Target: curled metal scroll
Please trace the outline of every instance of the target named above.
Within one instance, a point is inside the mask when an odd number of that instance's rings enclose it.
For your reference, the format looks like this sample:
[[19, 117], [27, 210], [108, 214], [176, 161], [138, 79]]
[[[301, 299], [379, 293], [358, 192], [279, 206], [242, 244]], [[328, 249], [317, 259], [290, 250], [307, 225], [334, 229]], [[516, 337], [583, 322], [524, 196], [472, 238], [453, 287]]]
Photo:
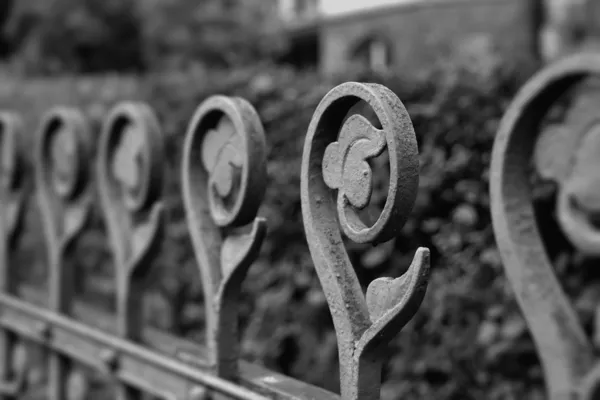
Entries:
[[[151, 261], [159, 253], [164, 233], [164, 206], [160, 197], [163, 188], [164, 152], [164, 139], [157, 117], [150, 107], [142, 103], [123, 102], [115, 106], [103, 122], [97, 165], [98, 171], [98, 182], [102, 208], [110, 239], [115, 264], [118, 335], [134, 341], [141, 341], [143, 322], [143, 296], [152, 272]], [[110, 373], [118, 370], [118, 355], [112, 354], [104, 361]], [[135, 398], [139, 395], [138, 391], [132, 388], [121, 387], [119, 395], [121, 399]]]
[[[21, 139], [23, 135], [23, 124], [21, 118], [16, 114], [3, 111], [0, 115], [0, 225], [1, 232], [0, 243], [0, 292], [14, 294], [16, 290], [17, 280], [17, 266], [11, 263], [11, 256], [21, 235], [24, 219], [24, 214], [29, 188], [25, 174], [25, 164]], [[0, 334], [0, 398], [7, 399], [13, 399], [20, 395], [25, 388], [27, 370], [26, 361], [20, 362], [16, 371], [11, 371], [14, 363], [19, 357], [15, 352], [19, 350], [23, 358], [28, 358], [25, 348], [18, 345], [17, 338], [12, 333], [2, 330]]]
[[[213, 96], [204, 101], [197, 109], [189, 125], [185, 141], [182, 176], [183, 195], [187, 221], [203, 283], [206, 312], [207, 344], [211, 365], [219, 376], [235, 379], [238, 374], [239, 345], [237, 304], [241, 285], [249, 268], [257, 257], [266, 232], [266, 221], [256, 216], [264, 195], [266, 184], [266, 147], [263, 128], [256, 112], [248, 102], [241, 98], [218, 96]], [[250, 229], [244, 232], [243, 227]]]
[[[594, 351], [574, 310], [555, 275], [536, 222], [531, 194], [532, 188], [530, 180], [531, 164], [534, 159], [544, 174], [550, 170], [539, 159], [539, 146], [547, 146], [546, 139], [540, 136], [540, 124], [543, 117], [562, 94], [587, 78], [600, 75], [600, 53], [578, 53], [551, 65], [534, 76], [519, 92], [502, 119], [493, 149], [490, 175], [490, 189], [493, 227], [508, 278], [527, 322], [540, 356], [545, 375], [549, 399], [582, 398], [591, 399], [600, 388], [600, 374], [594, 372]], [[559, 203], [558, 212], [561, 226], [574, 245], [598, 254], [600, 250], [600, 240], [593, 247], [588, 240], [581, 241], [581, 235], [590, 236], [582, 232], [572, 235], [568, 227], [571, 222], [564, 219], [564, 195], [570, 193], [570, 188], [561, 177], [559, 182]], [[573, 172], [570, 165], [574, 152], [570, 146], [562, 146], [553, 154], [554, 162], [565, 164], [560, 169], [565, 177]], [[564, 132], [573, 137], [577, 132]], [[596, 127], [591, 126], [587, 136]], [[600, 190], [600, 186], [596, 185], [596, 191]]]
[[[47, 248], [49, 271], [49, 307], [52, 311], [69, 315], [72, 311], [75, 286], [74, 277], [75, 273], [74, 265], [66, 259], [74, 241], [89, 220], [91, 208], [93, 203], [88, 183], [89, 177], [88, 161], [90, 156], [91, 133], [89, 123], [79, 110], [71, 108], [59, 107], [51, 110], [43, 117], [38, 131], [35, 153], [35, 176], [37, 195]], [[52, 352], [49, 359], [48, 395], [50, 399], [59, 399], [66, 398], [68, 375], [71, 369], [69, 360]]]
[[[402, 227], [411, 211], [417, 191], [419, 165], [417, 144], [411, 120], [401, 101], [389, 89], [380, 85], [349, 82], [332, 89], [319, 104], [309, 126], [303, 154], [301, 176], [301, 195], [304, 224], [311, 255], [331, 311], [338, 339], [342, 399], [349, 400], [379, 399], [382, 351], [390, 341], [416, 313], [425, 295], [429, 269], [429, 249], [419, 248], [407, 272], [399, 278], [378, 278], [369, 284], [365, 298], [343, 242], [341, 231], [354, 242], [378, 244], [393, 239]], [[380, 216], [372, 226], [367, 226], [360, 218], [357, 211], [363, 209], [369, 204], [372, 190], [370, 160], [382, 154], [386, 147], [389, 154], [390, 181], [387, 200]], [[354, 113], [355, 108], [362, 100], [375, 112], [383, 129], [377, 129], [364, 116]], [[332, 194], [337, 190], [337, 200]]]

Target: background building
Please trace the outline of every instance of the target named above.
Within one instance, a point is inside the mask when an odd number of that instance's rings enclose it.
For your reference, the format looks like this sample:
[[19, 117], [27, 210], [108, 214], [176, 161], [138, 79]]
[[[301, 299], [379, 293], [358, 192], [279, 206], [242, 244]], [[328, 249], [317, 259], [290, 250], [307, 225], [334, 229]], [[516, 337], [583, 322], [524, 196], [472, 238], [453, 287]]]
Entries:
[[313, 65], [325, 73], [335, 73], [354, 63], [377, 69], [395, 68], [407, 72], [418, 71], [445, 56], [450, 57], [474, 47], [479, 52], [492, 52], [500, 58], [521, 61], [550, 61], [584, 42], [600, 37], [600, 3], [596, 0], [344, 0], [279, 0], [279, 12], [292, 39], [292, 56], [287, 59], [301, 66]]
[[345, 8], [332, 6], [336, 0], [322, 1], [322, 20], [319, 26], [320, 34], [320, 69], [326, 73], [337, 72], [350, 62], [373, 68], [393, 68], [408, 72], [419, 70], [444, 56], [451, 56], [469, 46], [477, 46], [483, 51], [495, 51], [500, 57], [519, 58], [531, 58], [535, 53], [536, 39], [530, 7], [531, 2], [520, 0], [382, 0], [375, 2], [362, 1], [363, 5], [369, 2], [369, 7], [359, 8], [358, 1], [348, 2]]

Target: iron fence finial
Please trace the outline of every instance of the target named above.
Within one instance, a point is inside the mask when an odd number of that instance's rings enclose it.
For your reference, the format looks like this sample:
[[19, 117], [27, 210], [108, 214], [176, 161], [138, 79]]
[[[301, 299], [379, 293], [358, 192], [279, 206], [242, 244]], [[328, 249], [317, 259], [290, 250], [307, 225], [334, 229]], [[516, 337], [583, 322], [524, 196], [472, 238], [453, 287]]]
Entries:
[[185, 140], [182, 173], [183, 197], [187, 221], [203, 283], [206, 314], [207, 346], [211, 365], [219, 376], [235, 380], [238, 376], [239, 344], [237, 307], [242, 283], [250, 267], [258, 256], [267, 229], [265, 219], [256, 216], [266, 189], [266, 146], [263, 128], [257, 113], [247, 101], [236, 97], [212, 96], [204, 101], [197, 109], [189, 125]]
[[[380, 278], [370, 283], [365, 297], [342, 240], [342, 232], [354, 242], [378, 244], [394, 238], [404, 224], [413, 206], [418, 186], [419, 165], [417, 143], [411, 120], [402, 103], [393, 92], [381, 85], [349, 82], [332, 89], [322, 100], [313, 115], [305, 142], [301, 173], [301, 198], [305, 231], [312, 258], [331, 311], [338, 340], [341, 394], [344, 400], [378, 399], [381, 380], [382, 350], [415, 314], [425, 296], [429, 270], [429, 250], [425, 248], [418, 249], [411, 265], [405, 274], [396, 279]], [[369, 161], [381, 154], [388, 148], [390, 179], [387, 199], [382, 212], [370, 227], [357, 212], [365, 209], [371, 198], [373, 173]], [[361, 114], [361, 105], [363, 110], [368, 107], [376, 116], [370, 120]], [[382, 129], [374, 127], [372, 120], [376, 118]], [[334, 201], [333, 190], [337, 192]]]

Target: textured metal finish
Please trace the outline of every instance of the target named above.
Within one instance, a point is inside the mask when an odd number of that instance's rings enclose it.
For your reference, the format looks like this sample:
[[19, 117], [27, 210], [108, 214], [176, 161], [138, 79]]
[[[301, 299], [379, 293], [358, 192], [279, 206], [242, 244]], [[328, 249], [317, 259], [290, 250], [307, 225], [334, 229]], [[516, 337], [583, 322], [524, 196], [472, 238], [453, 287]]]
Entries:
[[[554, 102], [570, 88], [588, 77], [600, 75], [600, 54], [580, 53], [564, 59], [542, 70], [524, 86], [508, 109], [501, 123], [492, 154], [490, 185], [493, 223], [496, 238], [504, 263], [505, 270], [538, 349], [545, 375], [549, 399], [597, 399], [600, 375], [595, 364], [594, 350], [572, 306], [554, 272], [537, 227], [531, 195], [530, 168], [532, 160], [542, 176], [556, 180], [559, 190], [558, 212], [560, 225], [575, 246], [590, 254], [600, 254], [599, 233], [590, 231], [585, 218], [573, 218], [572, 211], [566, 208], [570, 196], [577, 193], [577, 177], [585, 166], [578, 165], [578, 157], [589, 153], [589, 144], [586, 140], [596, 129], [586, 129], [581, 132], [552, 132], [554, 143], [548, 141], [547, 133], [540, 137], [540, 121]], [[593, 184], [585, 190], [598, 193], [598, 186]], [[562, 134], [573, 136], [566, 141], [559, 138]], [[587, 174], [597, 174], [597, 169], [587, 169]]]
[[[98, 171], [100, 196], [115, 263], [118, 333], [122, 337], [137, 342], [142, 341], [143, 311], [143, 296], [151, 272], [151, 261], [160, 251], [164, 228], [163, 205], [160, 199], [163, 184], [164, 156], [164, 139], [158, 121], [154, 113], [147, 105], [139, 103], [120, 103], [112, 110], [104, 121], [97, 164]], [[112, 352], [110, 357], [106, 356], [104, 362], [107, 373], [117, 373], [119, 369], [119, 354]], [[119, 399], [127, 400], [140, 398], [141, 392], [135, 388], [123, 386], [119, 390]]]
[[218, 376], [234, 380], [238, 377], [239, 342], [237, 305], [242, 283], [250, 267], [257, 256], [266, 233], [266, 223], [264, 219], [255, 217], [265, 191], [266, 180], [265, 139], [262, 125], [253, 107], [242, 98], [214, 96], [204, 101], [197, 109], [190, 123], [185, 141], [182, 174], [183, 195], [187, 220], [203, 282], [206, 317], [207, 341], [209, 362]]
[[[389, 89], [377, 84], [345, 83], [331, 90], [319, 104], [309, 126], [303, 154], [301, 177], [302, 208], [306, 235], [312, 257], [332, 314], [338, 340], [341, 383], [341, 397], [346, 400], [378, 399], [381, 380], [381, 366], [383, 351], [388, 343], [416, 313], [425, 295], [429, 269], [429, 249], [419, 248], [407, 272], [399, 278], [379, 278], [370, 283], [365, 297], [343, 243], [341, 231], [354, 242], [378, 244], [394, 238], [405, 222], [415, 200], [419, 168], [417, 144], [411, 120], [402, 103]], [[369, 160], [382, 154], [386, 148], [389, 155], [390, 182], [387, 201], [380, 216], [372, 226], [367, 226], [357, 213], [369, 204], [372, 188]], [[365, 102], [374, 112], [382, 128], [378, 130], [367, 118], [357, 113]], [[331, 195], [337, 190], [337, 200]]]
[[[17, 115], [10, 113], [0, 113], [0, 120], [0, 236], [0, 292], [5, 293], [15, 294], [17, 281], [15, 268], [10, 268], [11, 262], [11, 256], [14, 252], [23, 227], [24, 213], [28, 192], [25, 180], [25, 169], [22, 145], [20, 141], [23, 133], [23, 123]], [[25, 367], [27, 355], [23, 347], [18, 347], [17, 338], [10, 331], [0, 330], [0, 399], [13, 399], [25, 389], [26, 371]], [[21, 367], [24, 367], [19, 371], [11, 371], [14, 358], [18, 358], [12, 353], [18, 349], [22, 354]]]
[[[74, 291], [74, 260], [67, 260], [73, 242], [89, 220], [92, 203], [92, 198], [87, 185], [89, 180], [90, 128], [86, 120], [78, 110], [69, 108], [55, 108], [45, 115], [38, 130], [36, 140], [35, 178], [38, 201], [44, 229], [47, 251], [49, 298], [48, 306], [53, 312], [70, 315]], [[66, 388], [71, 366], [70, 360], [52, 352], [49, 356], [48, 379], [48, 399], [64, 399], [67, 395]], [[49, 338], [52, 332], [48, 331], [45, 336]]]

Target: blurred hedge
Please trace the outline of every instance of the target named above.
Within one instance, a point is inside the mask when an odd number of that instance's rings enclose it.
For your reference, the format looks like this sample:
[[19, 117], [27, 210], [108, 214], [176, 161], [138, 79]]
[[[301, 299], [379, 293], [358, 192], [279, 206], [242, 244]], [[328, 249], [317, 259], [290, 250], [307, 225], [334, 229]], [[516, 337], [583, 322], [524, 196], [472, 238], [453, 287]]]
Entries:
[[258, 0], [176, 0], [4, 0], [0, 6], [0, 57], [11, 64], [13, 72], [17, 74], [55, 76], [65, 74], [119, 72], [145, 72], [199, 65], [223, 68], [244, 65], [266, 59], [275, 59], [286, 51], [288, 39], [281, 31], [275, 3]]
[[[378, 276], [399, 276], [408, 266], [417, 247], [424, 246], [431, 248], [433, 270], [428, 293], [420, 311], [393, 343], [384, 371], [383, 399], [481, 399], [540, 398], [542, 385], [540, 366], [525, 325], [506, 282], [493, 237], [489, 212], [488, 169], [493, 139], [503, 111], [526, 76], [520, 70], [494, 67], [484, 73], [446, 64], [443, 72], [431, 74], [420, 80], [405, 82], [400, 75], [347, 74], [330, 80], [269, 67], [236, 72], [190, 73], [155, 77], [140, 85], [141, 95], [157, 109], [167, 135], [168, 173], [167, 203], [169, 223], [167, 244], [157, 264], [162, 272], [149, 297], [151, 323], [197, 339], [202, 339], [203, 312], [199, 277], [183, 216], [179, 182], [182, 142], [187, 125], [196, 106], [207, 97], [217, 93], [244, 97], [256, 107], [266, 129], [268, 148], [268, 192], [260, 213], [268, 219], [269, 234], [259, 259], [245, 283], [241, 309], [244, 332], [244, 358], [335, 391], [338, 385], [337, 347], [330, 314], [312, 264], [304, 236], [299, 195], [301, 151], [310, 118], [322, 96], [339, 82], [351, 80], [382, 83], [398, 94], [407, 107], [417, 132], [421, 165], [419, 194], [411, 216], [396, 241], [376, 247], [349, 244], [350, 255], [363, 286]], [[106, 297], [112, 290], [110, 264], [99, 220], [83, 238], [78, 250], [78, 262], [88, 273], [82, 296], [92, 300]], [[387, 178], [385, 169], [375, 173], [374, 202], [381, 206], [385, 201]], [[555, 253], [561, 265], [577, 263], [576, 258]], [[551, 210], [552, 196], [544, 195], [540, 204], [545, 211]], [[554, 225], [547, 228], [555, 234], [557, 246], [565, 244]], [[572, 288], [582, 287], [579, 281]]]

